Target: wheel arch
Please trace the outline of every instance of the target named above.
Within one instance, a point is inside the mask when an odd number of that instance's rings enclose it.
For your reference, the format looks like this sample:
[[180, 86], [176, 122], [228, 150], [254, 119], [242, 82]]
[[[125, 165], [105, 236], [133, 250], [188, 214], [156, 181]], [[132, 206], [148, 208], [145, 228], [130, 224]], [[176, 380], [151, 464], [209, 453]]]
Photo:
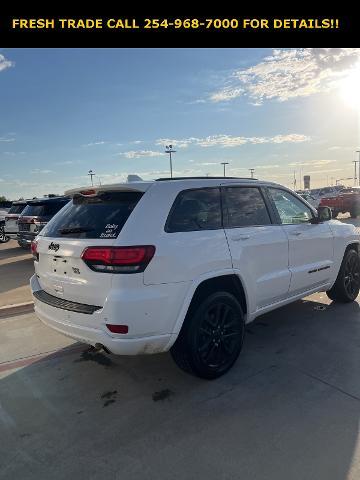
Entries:
[[173, 337], [167, 348], [170, 348], [178, 336], [185, 322], [187, 317], [202, 300], [211, 294], [217, 291], [227, 291], [233, 294], [238, 300], [242, 308], [246, 318], [249, 311], [249, 304], [247, 291], [240, 276], [232, 271], [227, 271], [219, 273], [219, 271], [214, 275], [198, 279], [198, 281], [193, 283], [189, 292], [184, 301], [182, 308], [174, 326], [173, 333]]
[[344, 252], [344, 256], [346, 252], [351, 249], [355, 249], [358, 253], [360, 253], [359, 248], [359, 242], [349, 242], [351, 243], [347, 244]]

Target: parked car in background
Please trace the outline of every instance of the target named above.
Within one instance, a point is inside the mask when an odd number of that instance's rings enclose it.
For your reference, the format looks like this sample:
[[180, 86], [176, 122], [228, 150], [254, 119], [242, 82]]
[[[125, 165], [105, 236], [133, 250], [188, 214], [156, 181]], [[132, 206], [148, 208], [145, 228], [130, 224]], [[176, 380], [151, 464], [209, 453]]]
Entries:
[[27, 201], [25, 208], [22, 212], [18, 219], [18, 227], [17, 240], [19, 245], [24, 248], [29, 248], [33, 239], [39, 234], [42, 229], [56, 213], [60, 210], [69, 202], [69, 198], [62, 196], [54, 197], [35, 199]]
[[19, 217], [25, 208], [27, 203], [25, 199], [20, 201], [14, 201], [10, 209], [5, 216], [5, 233], [8, 237], [13, 239], [17, 239], [18, 229], [18, 221]]
[[312, 189], [307, 192], [312, 195], [316, 201], [317, 201], [319, 205], [320, 203], [321, 198], [330, 196], [335, 195], [341, 190], [346, 187], [342, 185], [338, 185], [334, 186], [329, 186], [316, 189]]
[[5, 243], [9, 241], [11, 239], [6, 235], [5, 230], [5, 217], [9, 210], [9, 207], [2, 205], [1, 204], [0, 211], [0, 243]]
[[360, 213], [360, 187], [351, 187], [343, 189], [335, 195], [324, 197], [321, 200], [320, 205], [329, 207], [332, 211], [332, 215], [335, 219], [339, 213], [350, 213], [351, 218], [356, 218]]
[[316, 208], [318, 207], [319, 203], [319, 199], [317, 199], [314, 197], [309, 193], [305, 191], [300, 191], [302, 192], [297, 192], [298, 194], [299, 195], [311, 205]]
[[165, 179], [81, 188], [67, 192], [73, 198], [47, 225], [32, 244], [35, 272], [30, 282], [37, 316], [47, 325], [77, 340], [119, 355], [153, 354], [170, 350], [177, 365], [188, 372], [209, 379], [219, 377], [231, 368], [241, 351], [246, 324], [262, 314], [319, 291], [326, 291], [331, 300], [348, 303], [356, 299], [360, 285], [359, 235], [354, 226], [331, 219], [331, 211], [326, 207], [316, 210], [294, 192], [278, 184], [253, 179], [205, 177]]
[[5, 208], [1, 207], [0, 210], [0, 221], [4, 221], [5, 219], [5, 217], [9, 210], [9, 208]]

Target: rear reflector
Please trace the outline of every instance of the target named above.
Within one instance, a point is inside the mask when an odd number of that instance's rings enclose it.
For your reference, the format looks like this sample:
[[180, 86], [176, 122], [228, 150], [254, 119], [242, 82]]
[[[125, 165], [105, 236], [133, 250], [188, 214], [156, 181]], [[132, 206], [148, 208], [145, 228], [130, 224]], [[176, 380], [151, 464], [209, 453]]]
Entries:
[[120, 325], [110, 324], [106, 324], [107, 328], [113, 333], [123, 334], [127, 334], [128, 332], [128, 326], [126, 325]]
[[151, 245], [146, 245], [144, 246], [118, 247], [89, 247], [84, 250], [81, 256], [83, 260], [91, 269], [99, 272], [112, 273], [136, 273], [143, 272], [153, 257], [155, 252], [155, 247]]

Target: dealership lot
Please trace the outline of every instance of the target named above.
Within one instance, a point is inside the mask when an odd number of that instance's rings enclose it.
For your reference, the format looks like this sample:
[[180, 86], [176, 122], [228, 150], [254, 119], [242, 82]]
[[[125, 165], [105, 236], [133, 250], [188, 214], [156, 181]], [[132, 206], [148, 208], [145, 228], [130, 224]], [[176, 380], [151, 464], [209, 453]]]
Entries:
[[[32, 313], [0, 317], [0, 478], [102, 478], [107, 477], [133, 479], [147, 478], [226, 479], [358, 479], [360, 474], [360, 449], [358, 445], [358, 427], [360, 411], [360, 379], [358, 373], [360, 361], [360, 312], [358, 303], [344, 305], [334, 304], [322, 292], [261, 317], [248, 326], [244, 349], [234, 368], [223, 378], [210, 382], [188, 376], [177, 368], [168, 354], [136, 357], [115, 357], [100, 353], [89, 353], [85, 347], [43, 326]], [[32, 270], [30, 255], [10, 243], [0, 247], [1, 300], [23, 301], [28, 292], [27, 282]]]
[[15, 240], [10, 240], [8, 243], [0, 245], [0, 307], [24, 302], [31, 301], [31, 296], [29, 286], [29, 279], [34, 270], [32, 257], [29, 251], [20, 248]]

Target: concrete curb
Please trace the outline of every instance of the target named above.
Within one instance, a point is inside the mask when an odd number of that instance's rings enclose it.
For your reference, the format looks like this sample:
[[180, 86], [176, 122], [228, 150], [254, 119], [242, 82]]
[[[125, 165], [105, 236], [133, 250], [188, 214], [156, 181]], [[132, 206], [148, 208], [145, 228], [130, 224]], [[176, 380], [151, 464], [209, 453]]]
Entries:
[[25, 302], [16, 304], [1, 306], [0, 309], [0, 318], [28, 313], [30, 313], [34, 311], [34, 302], [32, 301], [27, 301], [29, 302]]

